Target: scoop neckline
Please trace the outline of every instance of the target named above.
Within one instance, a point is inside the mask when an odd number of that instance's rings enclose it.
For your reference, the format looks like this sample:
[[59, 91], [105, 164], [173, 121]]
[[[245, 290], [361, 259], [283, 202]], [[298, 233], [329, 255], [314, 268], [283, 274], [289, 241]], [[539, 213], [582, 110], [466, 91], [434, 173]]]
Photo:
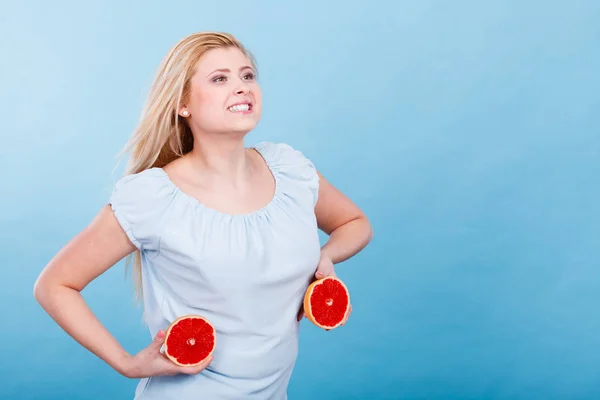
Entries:
[[197, 206], [214, 214], [223, 216], [232, 219], [249, 218], [266, 212], [275, 203], [281, 192], [281, 184], [279, 175], [260, 147], [260, 143], [259, 145], [248, 146], [247, 149], [255, 150], [262, 158], [266, 166], [274, 179], [275, 187], [274, 193], [268, 203], [258, 209], [245, 213], [236, 214], [228, 213], [206, 205], [195, 197], [187, 193], [174, 183], [166, 171], [161, 167], [153, 167], [160, 171], [173, 190], [189, 201]]

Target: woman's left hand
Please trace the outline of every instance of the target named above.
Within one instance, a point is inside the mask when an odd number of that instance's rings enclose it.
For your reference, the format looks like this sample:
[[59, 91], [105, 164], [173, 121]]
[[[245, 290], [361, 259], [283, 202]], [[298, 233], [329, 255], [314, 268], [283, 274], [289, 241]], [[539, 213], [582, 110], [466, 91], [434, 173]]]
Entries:
[[336, 277], [335, 269], [332, 260], [328, 257], [321, 254], [321, 255], [315, 274], [315, 279], [320, 279], [324, 278], [328, 276], [332, 276]]
[[[314, 276], [315, 280], [322, 279], [328, 276], [338, 277], [335, 272], [334, 264], [331, 259], [322, 253]], [[301, 305], [300, 310], [297, 318], [299, 322], [305, 315], [303, 305]], [[344, 325], [347, 321], [352, 311], [352, 307], [350, 304], [350, 309], [348, 314], [344, 320], [341, 325]]]

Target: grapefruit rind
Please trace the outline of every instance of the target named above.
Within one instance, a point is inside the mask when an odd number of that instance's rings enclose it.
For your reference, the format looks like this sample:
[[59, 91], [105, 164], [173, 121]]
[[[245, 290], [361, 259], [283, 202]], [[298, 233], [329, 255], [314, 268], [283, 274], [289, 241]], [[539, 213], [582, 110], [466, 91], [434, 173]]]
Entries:
[[[320, 328], [328, 330], [334, 329], [342, 325], [343, 321], [347, 318], [350, 312], [351, 308], [350, 296], [349, 291], [346, 285], [339, 278], [332, 276], [327, 276], [327, 277], [319, 279], [311, 283], [306, 290], [303, 302], [303, 306], [305, 315], [313, 324]], [[333, 280], [340, 284], [345, 291], [348, 301], [343, 317], [340, 321], [333, 325], [325, 325], [318, 322], [316, 318], [313, 314], [312, 309], [310, 302], [313, 293], [315, 288], [328, 280]]]
[[[179, 366], [186, 367], [193, 367], [198, 365], [202, 363], [207, 359], [212, 356], [216, 346], [216, 331], [213, 325], [205, 318], [201, 316], [197, 315], [184, 315], [174, 320], [169, 326], [165, 333], [164, 344], [164, 355], [170, 360], [174, 363]], [[169, 353], [167, 342], [173, 328], [178, 325], [181, 321], [188, 319], [200, 319], [207, 323], [211, 327], [213, 336], [213, 344], [212, 348], [206, 357], [196, 363], [182, 363], [178, 361], [178, 359]]]

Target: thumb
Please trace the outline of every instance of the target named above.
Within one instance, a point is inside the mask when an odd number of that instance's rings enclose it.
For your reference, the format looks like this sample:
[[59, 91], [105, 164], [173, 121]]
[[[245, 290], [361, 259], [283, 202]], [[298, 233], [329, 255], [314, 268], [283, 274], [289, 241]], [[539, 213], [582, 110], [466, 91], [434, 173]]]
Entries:
[[159, 352], [161, 347], [164, 342], [165, 337], [165, 333], [163, 330], [159, 330], [149, 347], [153, 349], [157, 349], [155, 350]]
[[328, 276], [335, 276], [335, 273], [328, 268], [329, 267], [319, 265], [315, 273], [315, 277], [318, 279], [324, 278]]
[[318, 279], [324, 278], [328, 276], [335, 276], [335, 271], [333, 263], [330, 259], [322, 256], [317, 266], [315, 273], [315, 278]]

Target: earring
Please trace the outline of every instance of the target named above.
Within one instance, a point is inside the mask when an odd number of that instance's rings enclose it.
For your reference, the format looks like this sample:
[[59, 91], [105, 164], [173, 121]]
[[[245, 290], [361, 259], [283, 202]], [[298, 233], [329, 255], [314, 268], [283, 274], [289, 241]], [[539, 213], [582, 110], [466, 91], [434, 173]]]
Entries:
[[189, 112], [186, 110], [184, 111], [182, 112], [184, 113], [182, 113], [184, 117], [188, 117], [189, 116]]

